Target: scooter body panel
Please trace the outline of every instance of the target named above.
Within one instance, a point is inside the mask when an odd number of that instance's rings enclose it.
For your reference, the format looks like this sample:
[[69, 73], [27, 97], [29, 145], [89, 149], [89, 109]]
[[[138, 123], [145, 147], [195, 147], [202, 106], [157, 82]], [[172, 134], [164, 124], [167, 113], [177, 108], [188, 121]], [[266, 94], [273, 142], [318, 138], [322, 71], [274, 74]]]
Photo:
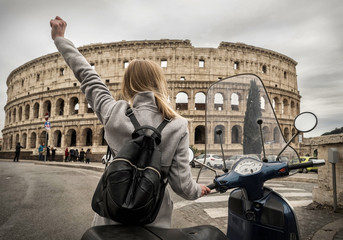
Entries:
[[296, 216], [293, 209], [287, 201], [279, 194], [268, 188], [264, 188], [263, 197], [256, 201], [252, 202], [248, 200], [244, 189], [240, 188], [231, 192], [228, 205], [229, 217], [228, 222], [227, 235], [229, 239], [237, 239], [248, 240], [252, 239], [257, 240], [263, 239], [292, 240], [299, 240], [300, 238], [298, 230], [298, 226]]

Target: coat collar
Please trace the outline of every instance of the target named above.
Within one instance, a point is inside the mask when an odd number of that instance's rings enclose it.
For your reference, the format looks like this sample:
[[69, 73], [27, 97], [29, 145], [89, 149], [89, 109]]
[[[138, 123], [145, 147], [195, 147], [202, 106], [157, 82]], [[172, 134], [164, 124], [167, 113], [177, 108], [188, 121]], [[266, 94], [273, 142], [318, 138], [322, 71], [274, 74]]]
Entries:
[[133, 107], [136, 108], [142, 106], [150, 106], [157, 107], [156, 104], [155, 100], [154, 93], [150, 91], [145, 91], [147, 92], [142, 92], [138, 93], [134, 96], [133, 103]]

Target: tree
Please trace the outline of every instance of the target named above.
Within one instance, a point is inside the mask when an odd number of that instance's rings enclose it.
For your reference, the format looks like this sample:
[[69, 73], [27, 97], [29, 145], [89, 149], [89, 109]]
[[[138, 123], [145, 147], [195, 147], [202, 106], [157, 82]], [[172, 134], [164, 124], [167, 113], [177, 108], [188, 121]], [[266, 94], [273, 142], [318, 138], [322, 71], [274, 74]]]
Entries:
[[261, 107], [259, 90], [255, 80], [251, 80], [250, 83], [249, 93], [247, 103], [245, 115], [244, 120], [244, 125], [243, 154], [260, 154], [262, 150], [262, 144], [259, 126], [256, 121], [261, 118], [262, 113], [261, 112]]

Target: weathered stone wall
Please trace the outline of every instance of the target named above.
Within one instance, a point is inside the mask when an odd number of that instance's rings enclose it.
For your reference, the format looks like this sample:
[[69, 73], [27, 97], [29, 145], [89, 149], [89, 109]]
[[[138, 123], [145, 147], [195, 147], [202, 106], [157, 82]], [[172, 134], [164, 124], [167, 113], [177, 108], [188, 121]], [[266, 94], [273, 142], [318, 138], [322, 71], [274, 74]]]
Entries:
[[328, 150], [331, 148], [337, 148], [339, 161], [336, 165], [336, 178], [337, 200], [337, 204], [339, 207], [343, 207], [343, 134], [338, 134], [336, 135], [331, 135], [318, 137], [309, 139], [308, 143], [314, 146], [317, 146], [318, 152], [318, 159], [324, 159], [326, 163], [325, 166], [319, 167], [318, 174], [318, 187], [313, 190], [313, 200], [317, 202], [322, 204], [333, 205], [333, 185], [332, 164], [328, 162]]
[[[205, 93], [210, 84], [219, 79], [241, 73], [250, 73], [258, 75], [263, 81], [267, 89], [270, 98], [275, 104], [275, 110], [281, 124], [282, 131], [288, 139], [294, 129], [291, 123], [300, 110], [300, 96], [298, 90], [296, 68], [297, 62], [286, 56], [276, 52], [240, 43], [221, 42], [218, 48], [196, 48], [192, 46], [189, 40], [159, 40], [157, 41], [137, 41], [96, 44], [80, 47], [80, 51], [99, 74], [114, 96], [118, 98], [119, 86], [127, 64], [133, 59], [150, 59], [160, 64], [164, 70], [169, 85], [171, 105], [189, 120], [190, 144], [199, 149], [204, 149], [204, 139], [196, 139], [195, 132], [197, 128], [201, 130], [204, 125], [204, 110], [196, 103], [196, 94]], [[3, 130], [3, 150], [13, 151], [16, 142], [20, 142], [24, 149], [32, 151], [36, 155], [39, 144], [45, 142], [46, 132], [44, 128], [44, 114], [48, 112], [51, 125], [48, 136], [48, 145], [57, 147], [57, 154], [63, 154], [65, 147], [82, 148], [92, 148], [93, 153], [106, 153], [106, 144], [103, 138], [103, 128], [92, 111], [80, 90], [80, 85], [59, 53], [52, 53], [33, 60], [13, 70], [7, 80], [7, 96], [5, 126]], [[182, 92], [187, 94], [186, 108], [178, 108], [177, 96]], [[225, 144], [230, 144], [231, 137], [227, 136]]]

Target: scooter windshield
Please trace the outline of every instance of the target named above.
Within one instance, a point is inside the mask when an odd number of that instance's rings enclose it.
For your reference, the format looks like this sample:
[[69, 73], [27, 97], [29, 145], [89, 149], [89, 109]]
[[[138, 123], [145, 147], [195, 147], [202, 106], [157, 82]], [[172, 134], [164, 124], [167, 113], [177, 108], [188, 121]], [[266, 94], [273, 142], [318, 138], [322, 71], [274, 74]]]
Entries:
[[[270, 162], [277, 161], [277, 157], [286, 144], [269, 98], [265, 88], [261, 80], [258, 76], [250, 74], [243, 74], [224, 79], [215, 83], [210, 86], [206, 95], [206, 143], [205, 150], [206, 154], [216, 154], [222, 157], [223, 153], [226, 164], [229, 169], [233, 162], [247, 156], [260, 160], [264, 160]], [[299, 158], [297, 153], [292, 147], [287, 147], [278, 159], [280, 161], [295, 162]]]

